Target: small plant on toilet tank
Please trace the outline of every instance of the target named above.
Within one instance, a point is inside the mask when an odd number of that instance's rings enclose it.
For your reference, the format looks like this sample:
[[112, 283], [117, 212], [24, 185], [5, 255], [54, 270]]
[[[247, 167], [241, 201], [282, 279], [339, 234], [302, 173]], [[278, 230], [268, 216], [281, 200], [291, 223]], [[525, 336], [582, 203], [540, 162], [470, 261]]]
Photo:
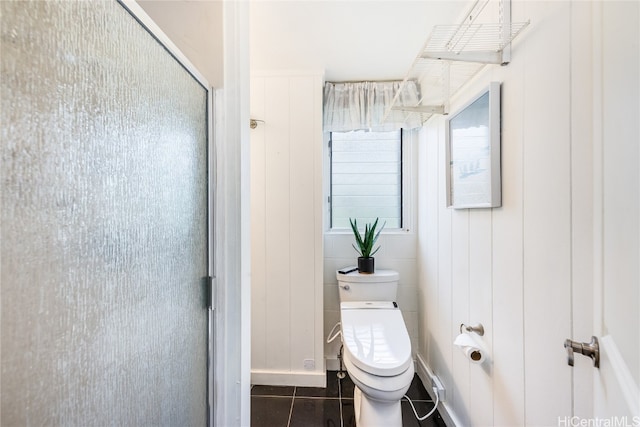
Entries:
[[385, 224], [384, 223], [376, 233], [376, 229], [379, 221], [378, 217], [373, 224], [369, 223], [365, 225], [364, 235], [361, 235], [357, 223], [357, 219], [353, 219], [349, 218], [357, 245], [352, 245], [356, 251], [361, 255], [358, 258], [358, 269], [360, 273], [374, 273], [375, 269], [374, 259], [373, 255], [381, 248], [379, 246], [373, 250], [374, 246]]

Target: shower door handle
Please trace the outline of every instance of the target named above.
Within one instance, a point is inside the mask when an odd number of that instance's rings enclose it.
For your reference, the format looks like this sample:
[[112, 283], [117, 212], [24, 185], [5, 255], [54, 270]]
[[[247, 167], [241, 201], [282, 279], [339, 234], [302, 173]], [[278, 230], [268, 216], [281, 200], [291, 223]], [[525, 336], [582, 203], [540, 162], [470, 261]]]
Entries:
[[567, 351], [567, 355], [568, 359], [567, 361], [569, 366], [574, 366], [574, 352], [590, 357], [593, 361], [594, 367], [599, 368], [599, 346], [597, 338], [593, 335], [589, 343], [581, 343], [570, 339], [566, 339], [564, 345]]

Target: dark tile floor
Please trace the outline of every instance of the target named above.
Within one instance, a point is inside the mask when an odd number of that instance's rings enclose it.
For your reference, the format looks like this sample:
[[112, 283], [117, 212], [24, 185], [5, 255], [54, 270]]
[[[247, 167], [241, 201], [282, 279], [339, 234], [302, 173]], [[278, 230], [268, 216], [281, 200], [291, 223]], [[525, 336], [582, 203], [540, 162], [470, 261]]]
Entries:
[[[251, 388], [251, 427], [355, 427], [355, 418], [353, 400], [354, 386], [348, 375], [340, 381], [337, 377], [335, 371], [327, 371], [327, 388], [316, 388], [281, 386], [270, 386], [256, 385]], [[407, 394], [413, 401], [419, 416], [423, 416], [433, 408], [433, 403], [417, 375], [416, 375]], [[401, 403], [403, 415], [403, 427], [445, 427], [444, 422], [437, 411], [424, 421], [417, 421], [409, 403], [404, 398]], [[341, 416], [343, 421], [341, 425]]]

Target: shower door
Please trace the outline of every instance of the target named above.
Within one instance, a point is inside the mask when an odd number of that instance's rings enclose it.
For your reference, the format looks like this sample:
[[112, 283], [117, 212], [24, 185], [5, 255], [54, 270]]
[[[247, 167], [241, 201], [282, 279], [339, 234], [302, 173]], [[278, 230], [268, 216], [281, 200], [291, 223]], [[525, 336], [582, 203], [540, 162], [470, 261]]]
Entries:
[[1, 425], [61, 425], [70, 426], [139, 425], [205, 425], [207, 421], [208, 308], [207, 279], [210, 273], [208, 186], [210, 123], [210, 91], [206, 83], [187, 67], [123, 5], [114, 1], [4, 1], [0, 1], [1, 203], [1, 303]]

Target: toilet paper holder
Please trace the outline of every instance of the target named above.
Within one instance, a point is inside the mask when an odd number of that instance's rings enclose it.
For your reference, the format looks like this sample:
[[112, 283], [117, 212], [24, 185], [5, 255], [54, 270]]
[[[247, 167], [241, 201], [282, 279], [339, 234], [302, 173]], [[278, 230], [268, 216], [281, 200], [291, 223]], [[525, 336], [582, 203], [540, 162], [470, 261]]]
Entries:
[[463, 323], [461, 323], [460, 326], [460, 333], [463, 333], [463, 330], [467, 332], [474, 332], [480, 336], [484, 336], [484, 328], [483, 326], [480, 322], [476, 325], [470, 326]]

